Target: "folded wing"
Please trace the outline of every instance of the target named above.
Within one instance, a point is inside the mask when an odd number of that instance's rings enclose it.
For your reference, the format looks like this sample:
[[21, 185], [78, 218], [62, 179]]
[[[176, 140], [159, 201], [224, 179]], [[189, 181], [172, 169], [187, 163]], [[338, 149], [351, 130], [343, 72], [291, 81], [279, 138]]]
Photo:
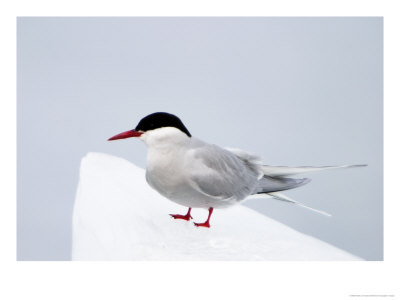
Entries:
[[235, 200], [239, 201], [253, 193], [257, 186], [260, 173], [259, 168], [254, 165], [245, 162], [232, 153], [215, 145], [205, 145], [193, 149], [188, 155], [188, 161], [191, 164], [187, 166], [190, 174], [189, 178], [189, 182], [192, 187], [201, 193], [215, 199], [224, 200]]

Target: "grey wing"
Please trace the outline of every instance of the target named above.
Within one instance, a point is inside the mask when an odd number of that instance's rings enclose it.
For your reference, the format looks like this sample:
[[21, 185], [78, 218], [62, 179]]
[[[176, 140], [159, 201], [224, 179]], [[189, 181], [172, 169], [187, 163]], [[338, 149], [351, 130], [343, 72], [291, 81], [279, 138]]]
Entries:
[[257, 188], [254, 193], [260, 194], [263, 193], [267, 193], [276, 192], [280, 191], [287, 190], [299, 187], [308, 183], [312, 180], [308, 178], [305, 178], [300, 179], [294, 178], [272, 177], [265, 175], [259, 182]]
[[259, 157], [239, 149], [225, 148], [234, 154], [253, 170], [259, 174], [258, 180], [259, 179], [257, 187], [253, 193], [265, 193], [281, 191], [296, 188], [305, 184], [311, 181], [311, 180], [307, 178], [299, 179], [268, 176], [265, 172], [265, 167], [269, 167], [263, 165], [261, 160]]
[[259, 175], [257, 171], [248, 166], [245, 162], [231, 152], [214, 145], [204, 145], [204, 146], [193, 149], [189, 156], [187, 168], [190, 168], [189, 184], [195, 189], [201, 193], [215, 199], [224, 200], [233, 200], [240, 201], [254, 192], [258, 185], [258, 179]]

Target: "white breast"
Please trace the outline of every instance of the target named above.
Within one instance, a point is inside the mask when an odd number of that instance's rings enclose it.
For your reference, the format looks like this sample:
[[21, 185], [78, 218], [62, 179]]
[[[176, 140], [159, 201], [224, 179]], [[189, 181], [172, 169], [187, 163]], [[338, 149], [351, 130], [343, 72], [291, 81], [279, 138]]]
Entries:
[[169, 153], [158, 153], [155, 151], [148, 151], [147, 158], [146, 178], [149, 184], [155, 189], [159, 192], [166, 197], [170, 198], [178, 195], [176, 195], [183, 183], [184, 179], [181, 170], [180, 166], [181, 164], [173, 152]]
[[190, 138], [185, 134], [176, 128], [166, 127], [146, 132], [143, 136], [142, 140], [147, 144], [147, 149], [146, 178], [150, 186], [169, 199], [173, 199], [180, 197], [185, 181], [185, 170], [183, 164], [183, 159], [185, 150], [190, 142]]

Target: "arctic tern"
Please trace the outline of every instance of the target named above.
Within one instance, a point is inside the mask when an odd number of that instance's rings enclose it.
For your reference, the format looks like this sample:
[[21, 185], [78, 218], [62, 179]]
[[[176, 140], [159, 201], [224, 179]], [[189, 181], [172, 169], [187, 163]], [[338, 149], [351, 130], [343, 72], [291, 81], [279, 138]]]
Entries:
[[156, 112], [145, 117], [139, 122], [135, 129], [123, 132], [110, 138], [108, 141], [133, 137], [141, 139], [147, 145], [146, 179], [149, 185], [165, 197], [181, 205], [188, 207], [187, 215], [170, 214], [175, 219], [191, 220], [191, 208], [206, 208], [209, 212], [207, 220], [202, 223], [193, 223], [199, 227], [210, 227], [210, 218], [214, 208], [223, 208], [238, 204], [250, 195], [267, 195], [279, 200], [299, 205], [325, 215], [329, 214], [309, 207], [282, 194], [281, 191], [297, 188], [311, 181], [307, 178], [289, 178], [288, 176], [329, 169], [358, 167], [366, 165], [353, 165], [314, 167], [307, 166], [301, 167], [271, 166], [263, 164], [259, 157], [237, 149], [222, 148], [216, 145], [210, 144], [193, 137], [179, 118], [175, 115], [164, 112]]

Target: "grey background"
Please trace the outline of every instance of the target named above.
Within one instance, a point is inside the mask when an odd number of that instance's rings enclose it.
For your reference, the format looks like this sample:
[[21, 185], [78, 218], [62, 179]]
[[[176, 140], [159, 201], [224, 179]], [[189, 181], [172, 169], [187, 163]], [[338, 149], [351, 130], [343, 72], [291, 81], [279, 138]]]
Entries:
[[105, 142], [112, 135], [133, 128], [142, 117], [156, 111], [167, 111], [179, 116], [194, 136], [219, 145], [240, 148], [260, 155], [268, 165], [330, 165], [368, 163], [368, 168], [329, 171], [311, 175], [313, 181], [305, 187], [290, 191], [287, 195], [310, 206], [333, 213], [333, 218], [327, 218], [298, 207], [268, 199], [249, 200], [245, 205], [290, 226], [369, 260], [383, 260], [383, 19], [375, 17], [350, 18], [38, 18], [23, 17], [17, 20], [18, 139], [17, 260], [70, 260], [72, 208], [78, 181], [80, 159], [89, 151], [103, 152], [122, 157], [145, 168], [145, 145], [134, 139], [118, 142]]

